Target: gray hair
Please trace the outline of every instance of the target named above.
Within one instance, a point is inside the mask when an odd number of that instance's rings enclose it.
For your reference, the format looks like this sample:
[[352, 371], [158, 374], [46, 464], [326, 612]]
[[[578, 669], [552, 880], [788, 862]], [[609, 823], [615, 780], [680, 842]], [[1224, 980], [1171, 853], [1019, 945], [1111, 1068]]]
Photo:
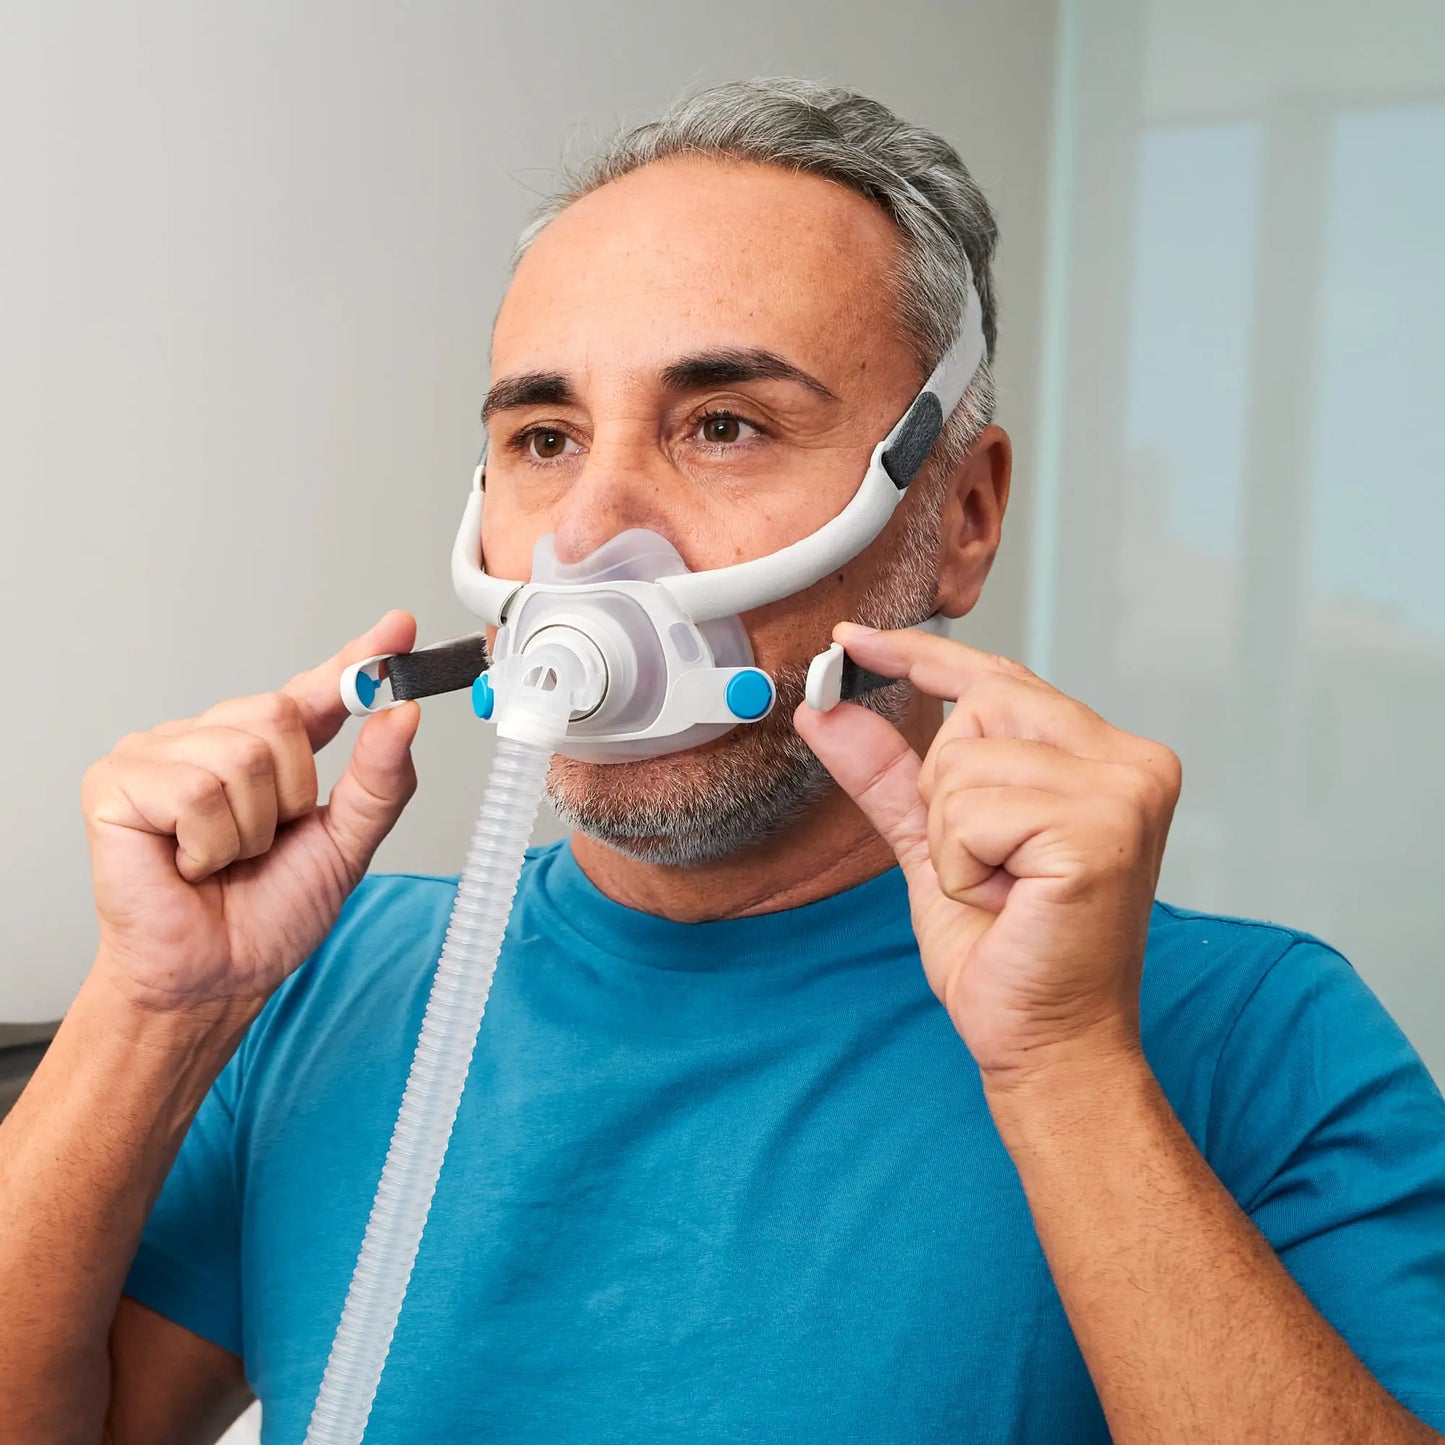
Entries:
[[546, 201], [519, 239], [511, 259], [514, 268], [534, 239], [568, 205], [608, 183], [656, 161], [683, 155], [744, 160], [822, 176], [864, 195], [892, 219], [904, 243], [895, 279], [904, 331], [926, 378], [956, 338], [970, 272], [981, 303], [987, 356], [946, 427], [935, 454], [936, 475], [947, 473], [993, 418], [996, 398], [991, 363], [996, 335], [996, 301], [991, 265], [997, 241], [997, 224], [987, 200], [954, 148], [936, 132], [906, 122], [879, 102], [845, 89], [789, 77], [722, 84], [681, 100], [658, 119], [622, 133], [565, 174], [563, 188]]

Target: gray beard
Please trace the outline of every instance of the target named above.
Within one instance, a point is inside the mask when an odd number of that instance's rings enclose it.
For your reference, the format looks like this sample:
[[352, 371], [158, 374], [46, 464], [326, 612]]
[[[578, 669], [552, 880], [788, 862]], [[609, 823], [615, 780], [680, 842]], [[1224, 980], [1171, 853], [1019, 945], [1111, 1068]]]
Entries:
[[[688, 760], [698, 765], [678, 776], [677, 754], [648, 762], [673, 765], [651, 787], [644, 777], [634, 777], [622, 796], [594, 784], [596, 770], [637, 772], [648, 764], [586, 764], [558, 756], [548, 777], [548, 797], [563, 823], [635, 860], [677, 867], [694, 866], [737, 854], [787, 830], [836, 786], [830, 774], [791, 726], [791, 716], [802, 695], [801, 678], [786, 690], [778, 678], [778, 701], [768, 719], [780, 718], [788, 725], [760, 738], [761, 723], [739, 739], [733, 733], [707, 753]], [[856, 701], [897, 725], [907, 712], [912, 688], [900, 682], [865, 695]]]
[[[716, 743], [659, 758], [616, 764], [585, 763], [558, 756], [548, 776], [548, 796], [561, 822], [634, 860], [682, 868], [708, 863], [749, 850], [793, 826], [837, 785], [793, 727], [791, 717], [804, 695], [806, 667], [794, 666], [779, 671], [775, 707], [761, 723], [737, 728]], [[857, 621], [883, 630], [913, 626], [933, 613], [938, 571], [938, 521], [926, 506], [923, 526], [916, 523], [903, 538], [889, 575], [868, 590], [857, 610]], [[900, 682], [869, 692], [855, 701], [897, 726], [904, 720], [913, 697], [911, 685]]]

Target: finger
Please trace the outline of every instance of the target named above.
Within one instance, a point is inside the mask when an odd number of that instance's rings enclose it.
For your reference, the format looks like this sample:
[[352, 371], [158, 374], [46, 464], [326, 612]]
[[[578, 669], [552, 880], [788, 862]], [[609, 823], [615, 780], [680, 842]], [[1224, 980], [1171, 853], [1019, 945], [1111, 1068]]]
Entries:
[[349, 764], [331, 793], [323, 813], [324, 824], [355, 878], [359, 879], [369, 865], [376, 848], [391, 829], [415, 790], [416, 776], [409, 750], [421, 715], [417, 703], [411, 702], [368, 719], [360, 731]]
[[92, 809], [93, 821], [176, 839], [175, 865], [184, 879], [196, 883], [227, 866], [240, 855], [240, 836], [220, 778], [206, 768], [183, 760], [157, 761], [133, 757], [107, 763], [102, 770], [106, 775], [97, 785], [104, 791]]
[[949, 719], [952, 732], [983, 736], [1015, 736], [1053, 743], [1088, 756], [1110, 756], [1123, 750], [1130, 740], [1086, 707], [1049, 686], [1017, 662], [973, 649], [953, 640], [911, 630], [872, 632], [844, 622], [833, 633], [860, 666], [883, 675], [904, 679], [931, 696], [957, 703]]
[[1009, 878], [997, 861], [988, 861], [972, 849], [959, 822], [957, 811], [957, 799], [965, 794], [965, 789], [944, 799], [936, 799], [927, 809], [927, 844], [931, 863], [941, 891], [954, 901], [993, 912], [1000, 911], [1007, 896]]
[[901, 734], [881, 716], [854, 704], [841, 704], [825, 714], [802, 704], [794, 714], [795, 729], [892, 849], [911, 882], [928, 868], [927, 810], [918, 792], [919, 758]]
[[983, 676], [1004, 676], [1028, 683], [1046, 692], [1056, 691], [1021, 664], [1001, 656], [976, 649], [953, 639], [914, 629], [878, 630], [845, 621], [834, 626], [832, 635], [861, 666], [884, 676], [907, 680], [930, 695], [953, 702], [963, 687]]
[[1134, 790], [1136, 770], [1125, 765], [1080, 756], [1049, 744], [1026, 739], [982, 737], [944, 727], [936, 737], [925, 758], [919, 778], [919, 793], [930, 804], [939, 792], [994, 785], [1028, 787], [1067, 796], [1082, 796]]
[[154, 758], [162, 766], [181, 761], [204, 769], [219, 779], [238, 839], [237, 858], [255, 858], [267, 852], [274, 841], [279, 816], [272, 753], [266, 742], [249, 731], [223, 726], [202, 726], [180, 735], [156, 740]]
[[943, 796], [930, 809], [928, 838], [941, 890], [962, 902], [979, 883], [979, 867], [1004, 870], [1014, 879], [1055, 879], [1077, 888], [1107, 875], [1128, 872], [1148, 856], [1147, 842], [1137, 817], [1124, 801], [1110, 796], [1067, 798], [1040, 790], [1007, 785], [955, 791]]
[[367, 632], [355, 639], [324, 663], [291, 679], [281, 690], [298, 704], [312, 751], [317, 751], [335, 736], [348, 714], [340, 695], [340, 679], [346, 667], [369, 656], [407, 651], [415, 644], [416, 620], [406, 612], [394, 610], [388, 612]]
[[251, 733], [264, 742], [272, 757], [278, 822], [289, 822], [308, 814], [316, 807], [318, 788], [316, 765], [299, 703], [287, 694], [278, 692], [222, 702], [207, 710], [198, 721], [199, 725], [225, 726]]

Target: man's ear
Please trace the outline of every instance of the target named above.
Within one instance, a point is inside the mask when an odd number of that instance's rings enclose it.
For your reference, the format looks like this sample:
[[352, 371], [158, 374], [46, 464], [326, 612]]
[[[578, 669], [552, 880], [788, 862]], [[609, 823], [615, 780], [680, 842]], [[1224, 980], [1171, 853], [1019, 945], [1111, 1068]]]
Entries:
[[985, 428], [947, 478], [941, 505], [938, 610], [948, 617], [962, 617], [975, 606], [999, 545], [1011, 487], [1012, 447], [1010, 437], [1002, 427], [991, 424]]

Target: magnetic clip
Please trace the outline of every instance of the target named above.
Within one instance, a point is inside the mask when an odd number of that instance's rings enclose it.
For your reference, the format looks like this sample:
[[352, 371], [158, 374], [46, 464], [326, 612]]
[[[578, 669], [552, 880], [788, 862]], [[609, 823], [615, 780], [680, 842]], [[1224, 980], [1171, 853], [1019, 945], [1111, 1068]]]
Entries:
[[367, 716], [399, 705], [404, 700], [393, 697], [386, 665], [395, 654], [385, 654], [372, 657], [348, 666], [343, 672], [340, 683], [342, 701], [352, 716]]
[[[810, 661], [805, 683], [805, 702], [816, 711], [830, 711], [842, 701], [848, 701], [898, 680], [864, 669], [848, 657], [842, 644], [835, 641]], [[937, 613], [911, 628], [943, 637], [947, 632], [947, 619]]]
[[340, 689], [342, 701], [352, 715], [365, 716], [417, 699], [467, 689], [488, 666], [485, 633], [479, 632], [409, 652], [374, 656], [350, 665], [342, 674]]

